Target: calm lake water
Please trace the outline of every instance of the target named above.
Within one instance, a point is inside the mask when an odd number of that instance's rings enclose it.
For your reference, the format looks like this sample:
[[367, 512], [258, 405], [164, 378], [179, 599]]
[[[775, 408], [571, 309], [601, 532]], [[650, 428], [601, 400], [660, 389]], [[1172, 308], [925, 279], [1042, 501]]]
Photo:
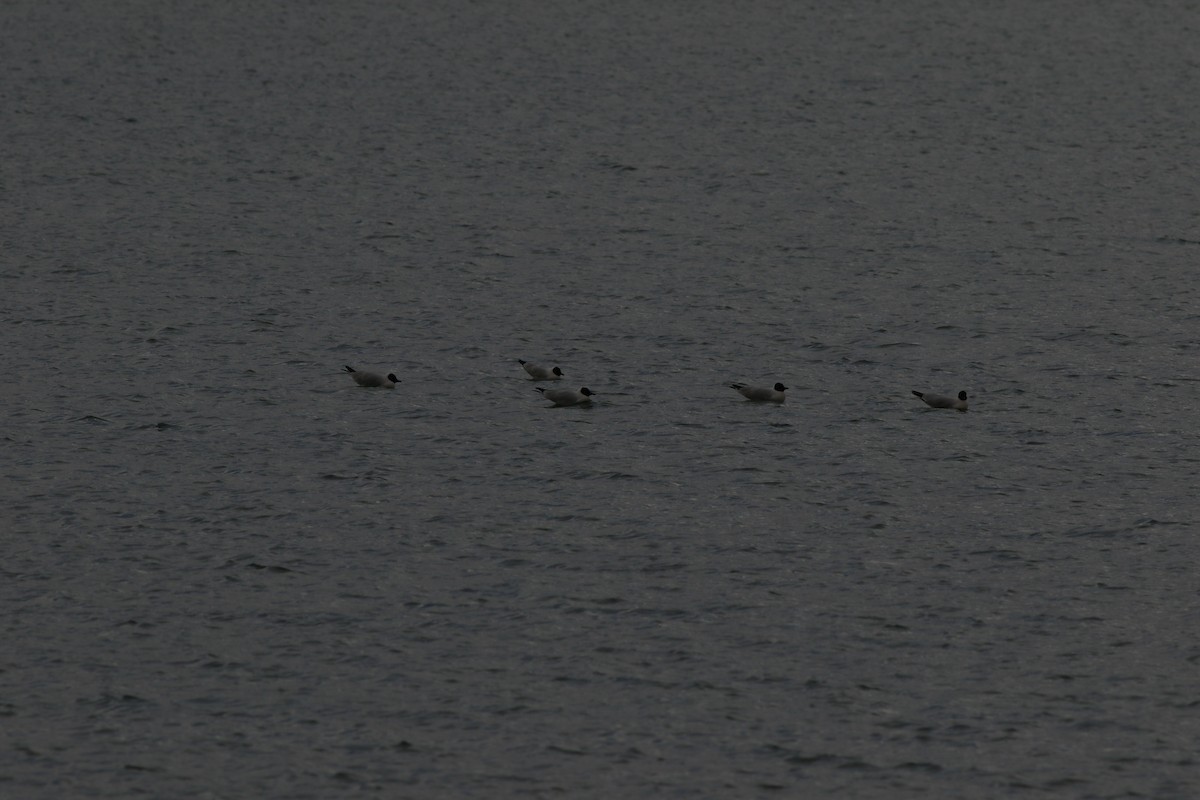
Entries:
[[[770, 798], [1198, 797], [1200, 436], [1197, 130], [1200, 125], [1200, 10], [1186, 2], [641, 3], [559, 2], [102, 4], [16, 0], [1, 10], [0, 139], [4, 150], [0, 344], [7, 356], [1, 525], [0, 793], [7, 797]], [[564, 386], [598, 393], [590, 406], [550, 408], [516, 359], [561, 366]], [[745, 402], [729, 382], [790, 386], [783, 405]], [[926, 408], [910, 390], [970, 394], [967, 414]], [[393, 391], [355, 387], [344, 365], [400, 375]]]

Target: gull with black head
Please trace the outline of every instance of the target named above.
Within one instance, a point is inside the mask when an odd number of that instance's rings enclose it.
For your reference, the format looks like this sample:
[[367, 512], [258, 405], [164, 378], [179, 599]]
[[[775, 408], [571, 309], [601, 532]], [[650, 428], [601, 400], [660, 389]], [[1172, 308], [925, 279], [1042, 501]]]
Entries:
[[400, 382], [394, 373], [383, 374], [374, 372], [356, 370], [349, 366], [345, 366], [345, 370], [359, 386], [371, 388], [383, 388], [392, 389], [396, 384]]
[[782, 403], [786, 400], [784, 392], [789, 388], [778, 382], [772, 388], [755, 386], [739, 383], [733, 383], [728, 385], [749, 400], [759, 402], [771, 402]]
[[527, 362], [518, 358], [518, 361], [533, 380], [558, 380], [562, 378], [564, 374], [561, 369], [557, 366], [550, 368]]
[[592, 402], [590, 398], [596, 394], [586, 387], [582, 387], [577, 391], [569, 389], [548, 389], [541, 387], [535, 387], [537, 391], [556, 406], [568, 406]]
[[964, 412], [968, 411], [968, 397], [966, 391], [960, 391], [956, 397], [931, 393], [924, 393], [916, 390], [912, 390], [912, 394], [920, 399], [932, 408], [947, 409], [952, 409]]

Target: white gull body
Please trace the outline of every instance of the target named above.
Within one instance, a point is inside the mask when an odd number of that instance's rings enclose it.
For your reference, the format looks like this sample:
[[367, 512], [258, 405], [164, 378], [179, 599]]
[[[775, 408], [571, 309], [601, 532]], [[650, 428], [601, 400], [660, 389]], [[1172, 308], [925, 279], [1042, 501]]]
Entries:
[[967, 395], [965, 391], [960, 391], [956, 397], [949, 396], [931, 393], [923, 393], [912, 389], [912, 394], [923, 400], [926, 404], [933, 408], [939, 408], [952, 409], [964, 412], [968, 410]]
[[356, 370], [349, 366], [345, 366], [345, 370], [359, 386], [366, 387], [375, 387], [392, 389], [399, 381], [393, 372], [386, 375], [380, 373]]
[[753, 386], [739, 383], [728, 384], [734, 389], [748, 399], [754, 401], [784, 403], [786, 386], [777, 382], [773, 388]]
[[577, 391], [569, 389], [547, 389], [540, 387], [536, 387], [536, 391], [542, 393], [546, 399], [550, 400], [557, 406], [566, 406], [590, 402], [591, 398], [595, 393], [588, 388], [584, 387]]
[[549, 368], [518, 359], [518, 361], [533, 380], [558, 380], [562, 378], [563, 374], [562, 370], [558, 367]]

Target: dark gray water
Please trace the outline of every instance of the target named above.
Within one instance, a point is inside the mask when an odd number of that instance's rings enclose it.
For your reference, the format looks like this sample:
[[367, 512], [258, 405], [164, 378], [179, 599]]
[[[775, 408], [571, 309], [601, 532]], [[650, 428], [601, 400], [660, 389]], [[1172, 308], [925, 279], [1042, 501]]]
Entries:
[[[1196, 265], [1200, 250], [1195, 134], [1200, 125], [1200, 11], [1190, 2], [510, 3], [78, 3], [8, 2], [0, 70], [4, 399], [0, 795], [16, 798], [495, 797], [1192, 798], [1200, 795], [1196, 475], [1200, 466]], [[561, 365], [567, 386], [599, 393], [591, 407], [548, 408], [515, 359]], [[788, 384], [785, 405], [746, 403], [727, 382]], [[344, 364], [399, 374], [395, 391], [358, 389], [341, 371]], [[927, 410], [909, 390], [970, 393], [969, 413]]]

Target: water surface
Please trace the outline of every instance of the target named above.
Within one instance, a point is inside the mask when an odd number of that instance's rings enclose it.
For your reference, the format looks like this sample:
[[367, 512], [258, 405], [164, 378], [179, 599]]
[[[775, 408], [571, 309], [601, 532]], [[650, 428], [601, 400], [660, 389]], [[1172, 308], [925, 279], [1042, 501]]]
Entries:
[[[1063, 797], [1195, 797], [1197, 422], [1195, 103], [1194, 10], [1185, 3], [1101, 3], [1073, 13], [1035, 3], [690, 4], [682, 8], [577, 1], [556, 4], [211, 4], [203, 8], [11, 3], [0, 78], [6, 216], [0, 276], [7, 368], [4, 481], [0, 785], [18, 797]], [[590, 407], [548, 408], [516, 359], [561, 365], [566, 385], [599, 393]], [[399, 374], [395, 391], [359, 389], [341, 372], [344, 364]], [[729, 381], [792, 386], [784, 405], [746, 403]], [[968, 414], [925, 409], [911, 389], [972, 395]]]

